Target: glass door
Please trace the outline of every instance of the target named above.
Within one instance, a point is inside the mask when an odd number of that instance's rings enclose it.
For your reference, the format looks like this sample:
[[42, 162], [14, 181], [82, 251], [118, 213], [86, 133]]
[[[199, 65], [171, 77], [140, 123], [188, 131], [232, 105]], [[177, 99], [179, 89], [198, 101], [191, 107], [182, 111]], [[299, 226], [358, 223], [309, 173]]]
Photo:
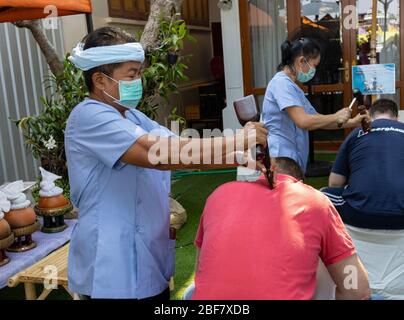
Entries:
[[[281, 59], [280, 48], [283, 41], [287, 38], [291, 40], [303, 37], [311, 37], [317, 39], [322, 46], [323, 54], [322, 60], [315, 78], [307, 85], [302, 86], [306, 93], [311, 93], [310, 98], [319, 113], [330, 114], [344, 107], [348, 107], [352, 99], [352, 65], [370, 63], [369, 58], [370, 52], [369, 37], [373, 0], [239, 0], [239, 7], [243, 64], [244, 95], [255, 94], [261, 103], [267, 84], [276, 72], [276, 68]], [[377, 0], [378, 7], [377, 52], [377, 62], [382, 63], [396, 63], [397, 69], [397, 94], [392, 97], [404, 107], [404, 95], [399, 95], [404, 87], [404, 82], [401, 78], [404, 74], [404, 63], [401, 63], [400, 52], [404, 52], [404, 43], [402, 36], [400, 24], [404, 13], [404, 5], [400, 5], [401, 0]], [[317, 144], [322, 142], [336, 145], [334, 141], [342, 141], [350, 130], [330, 131], [319, 131], [314, 132], [314, 138]]]
[[[290, 36], [291, 40], [303, 37], [308, 37], [317, 41], [320, 45], [322, 49], [322, 60], [317, 70], [315, 78], [302, 88], [309, 94], [309, 99], [318, 112], [324, 114], [331, 114], [336, 112], [345, 106], [349, 105], [352, 96], [351, 87], [351, 79], [350, 64], [351, 60], [350, 43], [350, 31], [344, 28], [344, 22], [347, 18], [345, 7], [349, 5], [349, 0], [338, 1], [334, 0], [299, 0], [300, 4], [300, 26]], [[334, 141], [342, 141], [346, 135], [344, 130], [333, 131], [319, 130], [314, 132], [312, 137], [317, 144], [323, 143], [328, 145]]]
[[[399, 0], [377, 0], [377, 6], [376, 57], [377, 63], [392, 63], [396, 64], [396, 83], [397, 91], [395, 95], [385, 95], [381, 97], [393, 99], [400, 107], [400, 88], [402, 84], [401, 79], [402, 71], [400, 50], [402, 46], [400, 24], [400, 13], [402, 10]], [[353, 0], [357, 10], [357, 28], [353, 30], [352, 45], [352, 65], [363, 65], [370, 64], [370, 45], [372, 25], [372, 0]]]
[[[345, 6], [349, 5], [351, 0], [344, 0], [340, 1], [332, 0], [239, 0], [239, 6], [243, 63], [243, 74], [245, 95], [254, 94], [261, 104], [268, 82], [272, 79], [281, 60], [280, 46], [287, 39], [292, 40], [304, 37], [310, 37], [316, 39], [322, 47], [323, 53], [322, 62], [315, 77], [310, 84], [302, 86], [306, 93], [311, 93], [310, 98], [313, 104], [320, 113], [327, 114], [333, 113], [350, 103], [352, 95], [350, 91], [351, 73], [350, 31], [343, 28], [342, 24], [347, 15], [344, 11]], [[343, 129], [335, 132], [319, 131], [315, 132], [315, 139], [327, 141], [334, 140], [343, 140], [345, 133]]]

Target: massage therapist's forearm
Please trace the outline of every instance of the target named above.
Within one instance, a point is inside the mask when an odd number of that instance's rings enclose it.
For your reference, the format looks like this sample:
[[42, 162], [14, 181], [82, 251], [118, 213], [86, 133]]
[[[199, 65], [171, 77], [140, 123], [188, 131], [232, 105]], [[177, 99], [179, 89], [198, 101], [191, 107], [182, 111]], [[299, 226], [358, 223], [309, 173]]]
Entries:
[[[316, 114], [318, 115], [307, 115], [311, 118], [308, 119], [308, 126], [307, 130], [312, 131], [320, 129], [331, 130], [339, 129], [338, 123], [338, 119], [334, 114], [328, 115]], [[341, 128], [345, 127], [343, 125]]]
[[[121, 161], [130, 164], [142, 167], [163, 170], [194, 169], [218, 169], [235, 167], [235, 137], [220, 137], [208, 139], [182, 139], [174, 137], [170, 138], [164, 138], [162, 137], [151, 139], [146, 135], [138, 139], [136, 143], [122, 156]], [[246, 149], [243, 145], [241, 149]], [[159, 158], [163, 161], [158, 162]]]
[[290, 117], [295, 123], [298, 127], [302, 129], [311, 131], [313, 130], [329, 128], [333, 127], [337, 128], [338, 124], [338, 118], [336, 114], [326, 115], [318, 114], [312, 115], [306, 113], [302, 107], [291, 107], [286, 109], [286, 111]]
[[[195, 169], [218, 169], [233, 168], [237, 166], [235, 156], [235, 137], [216, 137], [218, 138], [196, 139], [180, 139], [180, 145], [179, 152], [180, 156], [178, 156], [178, 148], [170, 146], [169, 152], [168, 163], [166, 164], [157, 164], [156, 168], [160, 170]], [[183, 160], [184, 155], [187, 159]]]
[[338, 123], [335, 122], [326, 127], [322, 128], [323, 129], [329, 130], [344, 129], [349, 129], [358, 127], [358, 124], [353, 120], [355, 119], [351, 119], [346, 123], [340, 127], [339, 128]]

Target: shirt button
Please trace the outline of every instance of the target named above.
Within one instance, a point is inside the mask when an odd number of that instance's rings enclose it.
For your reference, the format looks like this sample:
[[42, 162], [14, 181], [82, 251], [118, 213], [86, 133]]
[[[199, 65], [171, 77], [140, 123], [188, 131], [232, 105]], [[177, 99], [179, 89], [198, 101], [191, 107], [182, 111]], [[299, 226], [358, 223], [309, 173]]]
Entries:
[[142, 202], [143, 201], [139, 198], [137, 201], [137, 203], [139, 206]]
[[141, 229], [139, 225], [138, 226], [137, 224], [135, 228], [137, 233], [141, 233], [140, 232]]

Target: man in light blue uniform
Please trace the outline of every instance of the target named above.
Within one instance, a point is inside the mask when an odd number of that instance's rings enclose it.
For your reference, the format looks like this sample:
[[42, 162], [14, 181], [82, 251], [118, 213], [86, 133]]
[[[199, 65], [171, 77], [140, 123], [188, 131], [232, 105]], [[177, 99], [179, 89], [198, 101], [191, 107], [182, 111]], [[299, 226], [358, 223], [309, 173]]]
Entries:
[[277, 158], [280, 157], [286, 157], [295, 160], [305, 173], [307, 167], [309, 151], [309, 131], [299, 128], [289, 116], [285, 109], [292, 106], [302, 106], [307, 114], [313, 115], [318, 114], [299, 86], [289, 77], [283, 72], [278, 72], [269, 84], [266, 92], [263, 107], [263, 121], [270, 134], [268, 138], [268, 143], [270, 150], [271, 157]]
[[[65, 148], [68, 163], [72, 202], [80, 209], [78, 222], [72, 233], [68, 265], [69, 290], [89, 298], [151, 299], [169, 300], [168, 282], [174, 272], [175, 256], [175, 240], [169, 237], [169, 209], [170, 173], [158, 170], [207, 167], [200, 164], [187, 164], [177, 163], [169, 157], [168, 164], [152, 163], [149, 152], [156, 142], [156, 137], [164, 146], [176, 139], [180, 153], [184, 149], [197, 150], [196, 158], [203, 159], [204, 152], [210, 151], [213, 144], [219, 142], [223, 143], [223, 159], [234, 154], [235, 150], [225, 149], [226, 142], [235, 145], [236, 137], [214, 138], [206, 149], [199, 139], [181, 139], [135, 109], [142, 96], [142, 84], [140, 78], [141, 64], [144, 59], [144, 53], [140, 44], [134, 42], [133, 37], [119, 29], [107, 27], [93, 31], [74, 49], [70, 61], [83, 71], [90, 97], [75, 107], [68, 120], [65, 135]], [[267, 132], [261, 124], [249, 124], [244, 130], [244, 151], [248, 148], [248, 135], [255, 131], [258, 144], [266, 144]], [[234, 163], [210, 167], [233, 167]]]

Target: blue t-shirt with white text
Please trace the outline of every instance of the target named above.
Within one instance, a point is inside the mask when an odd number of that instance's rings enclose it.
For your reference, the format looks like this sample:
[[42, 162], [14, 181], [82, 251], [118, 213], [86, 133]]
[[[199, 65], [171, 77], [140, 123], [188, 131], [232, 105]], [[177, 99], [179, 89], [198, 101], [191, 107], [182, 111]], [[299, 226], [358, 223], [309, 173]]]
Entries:
[[368, 134], [364, 134], [363, 129], [357, 129], [352, 132], [341, 147], [333, 167], [332, 172], [348, 177], [347, 186], [343, 193], [343, 198], [352, 207], [357, 210], [371, 214], [390, 215], [404, 215], [404, 124], [397, 121], [385, 119], [379, 119], [372, 122], [372, 131]]

